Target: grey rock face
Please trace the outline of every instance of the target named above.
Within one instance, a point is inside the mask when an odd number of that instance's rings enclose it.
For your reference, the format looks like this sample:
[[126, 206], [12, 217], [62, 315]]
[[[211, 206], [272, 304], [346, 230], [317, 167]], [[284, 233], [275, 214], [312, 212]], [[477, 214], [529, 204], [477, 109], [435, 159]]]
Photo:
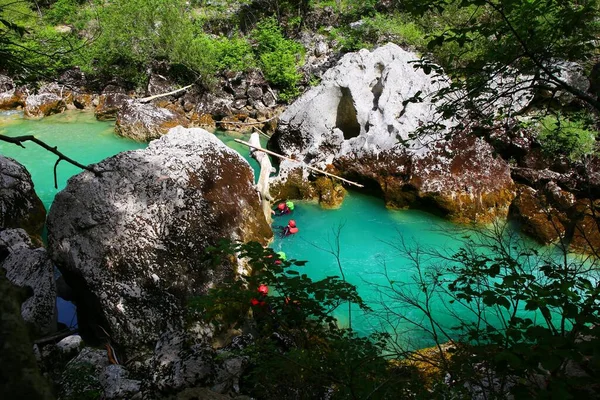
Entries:
[[[339, 173], [366, 183], [377, 182], [388, 205], [392, 207], [407, 207], [421, 203], [434, 204], [454, 220], [487, 222], [500, 214], [506, 215], [514, 190], [508, 166], [501, 158], [495, 156], [490, 145], [482, 140], [477, 141], [469, 140], [462, 134], [447, 140], [445, 135], [456, 122], [441, 118], [430, 99], [445, 83], [434, 79], [412, 64], [418, 57], [393, 44], [388, 44], [371, 52], [364, 50], [344, 56], [335, 67], [326, 72], [320, 85], [308, 91], [282, 114], [277, 131], [270, 141], [270, 146], [307, 163], [322, 168], [333, 165]], [[274, 187], [296, 175], [291, 172], [300, 164], [286, 161], [280, 165], [279, 178], [274, 179]], [[438, 131], [419, 137], [412, 136], [419, 127], [434, 121], [442, 125]], [[423, 100], [419, 102], [409, 101], [417, 95]], [[493, 178], [488, 174], [494, 170]]]
[[[590, 80], [588, 79], [582, 66], [577, 63], [568, 61], [557, 60], [553, 65], [549, 66], [550, 69], [558, 79], [566, 83], [570, 86], [582, 92], [587, 92], [590, 87]], [[551, 88], [555, 97], [564, 105], [568, 104], [575, 99], [575, 95], [574, 95], [558, 86], [558, 84], [553, 80], [546, 76], [541, 77], [546, 80], [545, 84]]]
[[83, 346], [83, 341], [80, 335], [72, 335], [64, 338], [56, 344], [57, 349], [61, 352], [65, 354], [73, 353], [74, 352], [78, 353]]
[[216, 352], [207, 344], [202, 342], [190, 344], [190, 338], [180, 332], [168, 332], [161, 337], [156, 346], [154, 356], [151, 361], [153, 374], [152, 383], [154, 389], [160, 391], [180, 390], [187, 387], [206, 386], [212, 383], [216, 365], [220, 363], [216, 358]]
[[143, 104], [129, 99], [118, 112], [115, 128], [116, 133], [122, 136], [141, 141], [147, 141], [155, 139], [165, 134], [172, 128], [179, 125], [186, 127], [189, 124], [186, 118], [167, 109], [158, 107], [152, 104]]
[[59, 383], [60, 389], [59, 394], [59, 398], [63, 398], [72, 399], [81, 398], [85, 395], [95, 394], [98, 398], [102, 394], [103, 390], [99, 380], [99, 376], [104, 369], [110, 365], [106, 350], [102, 350], [89, 348], [84, 348], [79, 355], [70, 361], [67, 365], [61, 376]]
[[[417, 59], [416, 55], [405, 51], [392, 43], [372, 51], [364, 50], [344, 56], [335, 67], [326, 72], [320, 85], [308, 91], [289, 107], [280, 118], [278, 133], [275, 138], [280, 146], [287, 154], [300, 153], [315, 161], [329, 163], [334, 155], [376, 153], [398, 147], [398, 139], [408, 140], [410, 134], [423, 123], [430, 121], [436, 116], [433, 104], [426, 100], [421, 103], [402, 103], [420, 92], [424, 98], [440, 88], [440, 84], [432, 82], [432, 78], [408, 62]], [[423, 142], [416, 142], [411, 146], [414, 152], [424, 152]]]
[[104, 89], [102, 95], [98, 98], [98, 103], [94, 111], [95, 115], [98, 120], [115, 120], [118, 112], [126, 103], [129, 98], [123, 88], [110, 85]]
[[0, 156], [0, 228], [21, 228], [26, 230], [29, 235], [40, 238], [45, 220], [45, 209], [41, 201], [34, 191], [34, 187], [29, 172], [20, 164], [16, 161], [10, 158]]
[[104, 392], [104, 399], [131, 399], [132, 396], [140, 392], [141, 381], [132, 379], [128, 379], [128, 371], [120, 365], [107, 365], [101, 372], [98, 378]]
[[101, 325], [110, 335], [115, 344], [128, 355], [153, 346], [162, 331], [182, 326], [188, 296], [203, 293], [212, 285], [235, 273], [231, 265], [211, 267], [204, 250], [222, 238], [245, 241], [256, 240], [265, 243], [273, 235], [262, 213], [251, 167], [238, 153], [228, 148], [212, 134], [202, 129], [186, 129], [177, 127], [158, 140], [151, 142], [148, 149], [121, 153], [98, 164], [95, 168], [106, 171], [99, 178], [86, 171], [70, 179], [66, 188], [57, 195], [48, 217], [48, 244], [52, 256], [74, 293], [78, 306], [80, 327]]
[[14, 82], [11, 78], [5, 75], [0, 74], [0, 110], [8, 109], [12, 109], [24, 105], [26, 97], [24, 93], [16, 90]]
[[44, 248], [34, 248], [33, 244], [25, 231], [21, 229], [9, 229], [0, 232], [0, 253], [7, 255], [0, 263], [0, 267], [5, 269], [8, 280], [18, 287], [31, 288], [32, 294], [21, 306], [21, 313], [24, 320], [32, 324], [36, 329], [36, 333], [41, 336], [56, 331], [57, 318], [56, 301], [56, 290], [54, 278], [54, 268]]
[[5, 75], [0, 74], [0, 92], [7, 92], [14, 89], [15, 88], [14, 81], [9, 77]]

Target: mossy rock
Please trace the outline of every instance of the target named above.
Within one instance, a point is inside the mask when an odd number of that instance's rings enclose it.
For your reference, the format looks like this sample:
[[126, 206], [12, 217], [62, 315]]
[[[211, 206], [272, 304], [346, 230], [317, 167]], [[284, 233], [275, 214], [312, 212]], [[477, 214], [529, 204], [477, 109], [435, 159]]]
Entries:
[[345, 188], [338, 182], [331, 178], [321, 176], [314, 182], [319, 198], [319, 202], [322, 207], [328, 209], [337, 209], [342, 205], [346, 192]]

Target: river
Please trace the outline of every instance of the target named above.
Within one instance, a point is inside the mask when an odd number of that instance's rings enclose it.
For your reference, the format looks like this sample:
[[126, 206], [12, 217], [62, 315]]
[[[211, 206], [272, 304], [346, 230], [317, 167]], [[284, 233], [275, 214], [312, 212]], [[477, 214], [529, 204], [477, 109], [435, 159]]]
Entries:
[[[371, 307], [378, 309], [390, 301], [382, 291], [391, 281], [403, 283], [408, 290], [414, 290], [415, 260], [399, 249], [401, 243], [450, 254], [459, 249], [466, 231], [456, 232], [456, 226], [427, 212], [414, 210], [388, 210], [381, 199], [350, 191], [342, 207], [336, 210], [326, 210], [312, 202], [297, 202], [293, 215], [275, 218], [274, 227], [286, 224], [290, 217], [298, 223], [299, 234], [284, 238], [277, 238], [271, 246], [277, 251], [284, 251], [288, 257], [308, 261], [303, 269], [313, 280], [343, 273], [348, 281], [357, 286], [359, 293]], [[145, 144], [118, 137], [113, 132], [114, 123], [97, 121], [91, 112], [69, 111], [39, 120], [24, 120], [21, 112], [0, 112], [0, 133], [11, 136], [33, 135], [84, 164], [94, 163], [122, 151], [144, 148]], [[0, 153], [13, 158], [25, 165], [31, 174], [36, 190], [48, 210], [56, 193], [64, 187], [69, 177], [80, 172], [78, 168], [62, 161], [58, 167], [58, 189], [54, 188], [53, 167], [57, 157], [32, 143], [26, 143], [26, 150], [0, 141]], [[352, 328], [363, 334], [368, 334], [378, 330], [390, 330], [390, 326], [378, 317], [352, 310]], [[430, 339], [406, 322], [399, 322], [395, 329], [402, 332], [410, 347], [424, 347], [432, 344]], [[68, 326], [74, 323], [73, 306], [59, 299], [59, 319]], [[245, 158], [249, 158], [248, 149], [232, 141], [234, 137], [247, 138], [243, 135], [227, 135], [220, 132], [219, 137], [228, 145], [239, 151]], [[453, 325], [456, 317], [438, 304], [437, 318], [446, 325]], [[395, 311], [403, 319], [420, 319], [423, 315], [411, 308], [400, 308]], [[349, 325], [348, 308], [342, 307], [335, 312], [340, 324]], [[257, 170], [258, 164], [251, 159], [252, 167]], [[339, 234], [339, 249], [335, 244]]]

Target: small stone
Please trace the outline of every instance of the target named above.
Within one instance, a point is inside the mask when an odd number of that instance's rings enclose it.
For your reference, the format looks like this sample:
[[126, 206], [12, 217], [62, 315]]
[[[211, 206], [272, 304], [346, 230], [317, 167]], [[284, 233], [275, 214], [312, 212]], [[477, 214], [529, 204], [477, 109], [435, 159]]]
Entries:
[[263, 94], [263, 92], [261, 88], [257, 86], [252, 86], [247, 89], [247, 96], [254, 100], [257, 100], [261, 98]]
[[79, 351], [83, 345], [83, 341], [80, 335], [71, 335], [59, 341], [56, 345], [59, 350], [64, 353], [69, 353]]

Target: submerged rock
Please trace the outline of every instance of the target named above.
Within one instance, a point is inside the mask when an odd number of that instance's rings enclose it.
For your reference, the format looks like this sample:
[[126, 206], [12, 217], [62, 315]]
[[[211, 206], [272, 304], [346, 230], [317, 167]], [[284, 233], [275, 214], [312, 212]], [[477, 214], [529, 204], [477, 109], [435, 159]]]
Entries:
[[[510, 202], [514, 196], [514, 186], [507, 163], [494, 154], [492, 147], [483, 140], [468, 137], [466, 133], [457, 134], [450, 138], [445, 137], [455, 122], [439, 115], [430, 99], [445, 83], [434, 79], [412, 64], [418, 57], [393, 44], [388, 44], [371, 52], [364, 50], [344, 56], [335, 67], [326, 72], [320, 85], [308, 91], [282, 114], [277, 131], [269, 143], [270, 147], [311, 165], [323, 168], [334, 168], [339, 175], [364, 184], [369, 189], [381, 195], [391, 207], [425, 206], [438, 208], [454, 220], [464, 222], [487, 222], [498, 216], [506, 216]], [[273, 187], [290, 191], [282, 176], [297, 177], [298, 163], [284, 162]], [[439, 129], [426, 135], [413, 136], [420, 127], [434, 121], [439, 124]], [[289, 197], [289, 193], [277, 193], [274, 188], [273, 197]], [[417, 97], [422, 98], [419, 102], [411, 101]]]
[[24, 320], [33, 325], [36, 335], [40, 336], [55, 332], [57, 327], [56, 290], [54, 275], [54, 268], [44, 248], [35, 248], [26, 232], [21, 229], [8, 229], [0, 232], [0, 253], [2, 257], [0, 265], [6, 272], [6, 278], [16, 286], [30, 290], [32, 295], [24, 301], [21, 307], [21, 313]]
[[220, 238], [245, 241], [256, 240], [264, 244], [272, 237], [272, 232], [262, 213], [251, 167], [238, 153], [228, 148], [212, 134], [202, 129], [186, 129], [177, 127], [158, 140], [151, 142], [148, 149], [121, 153], [96, 165], [96, 169], [106, 171], [99, 177], [86, 171], [70, 179], [66, 188], [57, 195], [48, 217], [48, 242], [51, 255], [73, 290], [78, 309], [78, 319], [82, 335], [106, 337], [99, 326], [108, 333], [117, 347], [128, 356], [153, 346], [162, 331], [183, 326], [188, 296], [205, 293], [209, 287], [237, 273], [232, 265], [212, 265], [204, 249], [216, 245]]
[[33, 183], [29, 172], [20, 164], [16, 161], [10, 158], [0, 156], [0, 228], [22, 228], [35, 240], [41, 240], [41, 236], [46, 216], [46, 211], [43, 204], [35, 192]]
[[152, 104], [146, 104], [130, 100], [123, 105], [118, 113], [115, 128], [116, 133], [124, 137], [130, 138], [139, 141], [149, 141], [160, 137], [168, 132], [172, 128], [179, 125], [187, 127], [188, 123], [187, 119], [181, 115], [167, 109], [158, 107]]

